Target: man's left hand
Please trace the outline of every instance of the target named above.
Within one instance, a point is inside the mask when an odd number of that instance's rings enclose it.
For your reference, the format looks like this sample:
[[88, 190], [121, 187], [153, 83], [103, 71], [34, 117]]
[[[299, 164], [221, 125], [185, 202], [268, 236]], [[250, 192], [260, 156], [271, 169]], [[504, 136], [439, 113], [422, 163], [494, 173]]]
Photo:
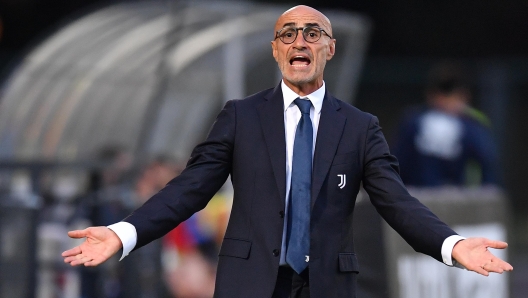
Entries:
[[485, 276], [488, 276], [490, 272], [502, 273], [505, 271], [512, 271], [513, 267], [508, 263], [493, 255], [487, 248], [504, 249], [509, 245], [506, 242], [491, 240], [484, 238], [467, 238], [456, 243], [453, 249], [452, 254], [453, 258], [467, 269], [476, 272]]

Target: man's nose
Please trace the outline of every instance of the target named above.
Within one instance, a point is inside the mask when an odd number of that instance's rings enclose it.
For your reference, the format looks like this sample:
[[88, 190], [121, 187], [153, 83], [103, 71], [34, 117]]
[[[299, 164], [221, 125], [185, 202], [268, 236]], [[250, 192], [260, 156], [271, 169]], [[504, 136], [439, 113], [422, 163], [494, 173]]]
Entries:
[[299, 29], [298, 28], [298, 33], [293, 43], [293, 46], [298, 47], [304, 47], [306, 46], [306, 42], [303, 36], [303, 31]]

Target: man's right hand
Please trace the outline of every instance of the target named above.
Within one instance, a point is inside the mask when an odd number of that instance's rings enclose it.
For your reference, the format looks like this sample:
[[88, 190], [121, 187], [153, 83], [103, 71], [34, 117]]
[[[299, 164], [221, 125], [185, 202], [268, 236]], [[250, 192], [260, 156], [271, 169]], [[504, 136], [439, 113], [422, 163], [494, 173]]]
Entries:
[[83, 238], [87, 239], [80, 245], [66, 251], [62, 253], [65, 263], [68, 263], [72, 266], [82, 265], [87, 266], [96, 266], [104, 262], [121, 249], [122, 245], [121, 241], [117, 235], [110, 228], [100, 226], [102, 227], [92, 227], [82, 230], [69, 231], [68, 234], [69, 237], [78, 239]]

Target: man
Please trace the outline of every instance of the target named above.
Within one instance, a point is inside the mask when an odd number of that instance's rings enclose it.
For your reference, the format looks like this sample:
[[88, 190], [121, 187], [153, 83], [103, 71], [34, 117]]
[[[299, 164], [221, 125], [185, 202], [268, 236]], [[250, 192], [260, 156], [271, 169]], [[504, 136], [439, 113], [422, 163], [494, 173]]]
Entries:
[[407, 109], [399, 130], [392, 152], [398, 158], [400, 166], [400, 176], [405, 184], [422, 187], [438, 187], [448, 185], [462, 186], [467, 185], [493, 185], [498, 183], [497, 174], [497, 155], [495, 143], [489, 130], [489, 122], [485, 116], [477, 110], [470, 107], [469, 103], [471, 98], [470, 85], [463, 70], [458, 64], [444, 62], [432, 68], [430, 72], [425, 94], [428, 104]]
[[306, 6], [295, 6], [281, 15], [275, 26], [276, 37], [271, 43], [274, 57], [283, 75], [282, 83], [275, 88], [266, 90], [242, 100], [228, 102], [218, 117], [206, 141], [195, 148], [185, 170], [162, 190], [122, 222], [109, 227], [95, 227], [68, 233], [73, 238], [87, 238], [84, 243], [63, 253], [66, 262], [75, 265], [95, 266], [103, 262], [123, 247], [123, 255], [165, 234], [204, 206], [231, 174], [234, 191], [232, 212], [220, 253], [214, 297], [291, 297], [334, 297], [355, 297], [356, 276], [359, 270], [353, 246], [352, 231], [352, 216], [356, 197], [361, 181], [378, 211], [389, 224], [394, 227], [415, 250], [425, 253], [449, 265], [453, 265], [451, 255], [460, 264], [483, 275], [512, 270], [512, 266], [488, 253], [487, 247], [505, 248], [507, 243], [478, 238], [462, 239], [406, 191], [398, 175], [396, 159], [390, 153], [376, 118], [336, 99], [326, 91], [323, 79], [324, 64], [334, 56], [335, 46], [330, 21], [321, 12]]

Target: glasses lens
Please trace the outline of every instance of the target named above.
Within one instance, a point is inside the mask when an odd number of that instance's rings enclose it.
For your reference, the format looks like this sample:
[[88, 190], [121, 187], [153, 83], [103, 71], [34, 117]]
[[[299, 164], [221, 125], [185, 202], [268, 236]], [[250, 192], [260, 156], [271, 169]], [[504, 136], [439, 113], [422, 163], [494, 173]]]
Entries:
[[303, 29], [303, 33], [304, 39], [308, 42], [316, 42], [320, 39], [321, 33], [321, 32], [318, 28], [314, 27], [306, 27]]
[[297, 30], [294, 29], [296, 28], [286, 27], [279, 32], [279, 37], [285, 44], [293, 43], [296, 38], [297, 34]]

